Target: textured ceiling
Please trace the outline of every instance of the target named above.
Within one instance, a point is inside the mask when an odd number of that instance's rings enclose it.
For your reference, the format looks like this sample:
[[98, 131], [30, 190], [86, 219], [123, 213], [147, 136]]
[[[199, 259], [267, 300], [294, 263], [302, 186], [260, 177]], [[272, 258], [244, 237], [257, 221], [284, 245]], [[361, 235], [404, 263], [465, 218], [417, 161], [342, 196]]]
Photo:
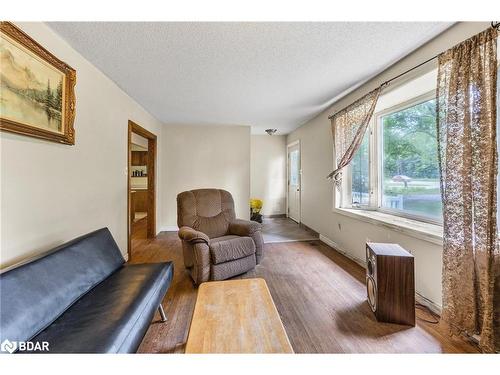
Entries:
[[451, 23], [402, 23], [384, 22], [352, 23], [169, 23], [93, 22], [89, 23], [69, 22], [55, 22], [48, 25], [163, 123], [251, 125], [253, 133], [264, 134], [263, 130], [270, 127], [277, 128], [280, 134], [287, 134], [326, 108], [336, 96], [353, 86], [370, 78], [448, 28]]

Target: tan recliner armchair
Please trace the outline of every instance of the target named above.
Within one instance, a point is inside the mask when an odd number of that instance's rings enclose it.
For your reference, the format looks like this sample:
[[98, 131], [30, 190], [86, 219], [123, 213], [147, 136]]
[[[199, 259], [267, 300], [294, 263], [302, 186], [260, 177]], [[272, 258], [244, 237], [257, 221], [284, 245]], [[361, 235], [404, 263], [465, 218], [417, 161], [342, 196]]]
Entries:
[[263, 242], [260, 224], [252, 221], [235, 219], [234, 202], [230, 193], [224, 190], [214, 189], [199, 189], [180, 193], [177, 197], [177, 220], [179, 228], [178, 234], [182, 242], [184, 262], [196, 285], [211, 280], [223, 280], [246, 272], [254, 268], [261, 261], [263, 254]]

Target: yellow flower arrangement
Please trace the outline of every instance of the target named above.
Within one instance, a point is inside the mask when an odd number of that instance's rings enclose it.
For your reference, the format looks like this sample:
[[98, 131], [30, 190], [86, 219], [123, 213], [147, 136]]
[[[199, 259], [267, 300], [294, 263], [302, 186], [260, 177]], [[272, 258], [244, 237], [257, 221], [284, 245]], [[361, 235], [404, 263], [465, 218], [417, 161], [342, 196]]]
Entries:
[[251, 212], [254, 213], [259, 213], [262, 208], [263, 204], [263, 201], [259, 199], [255, 199], [253, 198], [251, 199], [250, 200], [250, 204]]

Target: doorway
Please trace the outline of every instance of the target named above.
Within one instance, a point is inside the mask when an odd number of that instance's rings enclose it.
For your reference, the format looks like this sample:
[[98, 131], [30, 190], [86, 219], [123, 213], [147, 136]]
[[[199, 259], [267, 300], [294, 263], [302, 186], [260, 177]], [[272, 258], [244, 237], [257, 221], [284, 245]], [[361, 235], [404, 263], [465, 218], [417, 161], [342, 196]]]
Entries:
[[301, 221], [301, 170], [300, 141], [299, 140], [287, 145], [287, 216], [298, 223], [302, 222]]
[[156, 237], [156, 161], [157, 139], [156, 135], [143, 128], [139, 125], [129, 120], [128, 125], [128, 164], [127, 213], [128, 251], [129, 261], [132, 259], [134, 247], [142, 240]]

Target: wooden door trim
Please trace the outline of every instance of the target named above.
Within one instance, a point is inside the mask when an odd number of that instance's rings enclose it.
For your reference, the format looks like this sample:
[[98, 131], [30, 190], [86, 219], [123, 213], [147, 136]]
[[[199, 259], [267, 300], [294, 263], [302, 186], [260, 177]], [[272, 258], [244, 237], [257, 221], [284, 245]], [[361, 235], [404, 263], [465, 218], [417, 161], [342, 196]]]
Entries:
[[147, 168], [148, 182], [148, 199], [147, 222], [147, 238], [154, 238], [156, 235], [156, 172], [157, 150], [157, 136], [129, 119], [128, 123], [127, 162], [127, 220], [128, 256], [130, 261], [132, 255], [131, 252], [131, 217], [130, 213], [131, 207], [131, 178], [129, 169], [131, 164], [132, 151], [131, 148], [132, 133], [134, 133], [148, 139], [148, 164]]

